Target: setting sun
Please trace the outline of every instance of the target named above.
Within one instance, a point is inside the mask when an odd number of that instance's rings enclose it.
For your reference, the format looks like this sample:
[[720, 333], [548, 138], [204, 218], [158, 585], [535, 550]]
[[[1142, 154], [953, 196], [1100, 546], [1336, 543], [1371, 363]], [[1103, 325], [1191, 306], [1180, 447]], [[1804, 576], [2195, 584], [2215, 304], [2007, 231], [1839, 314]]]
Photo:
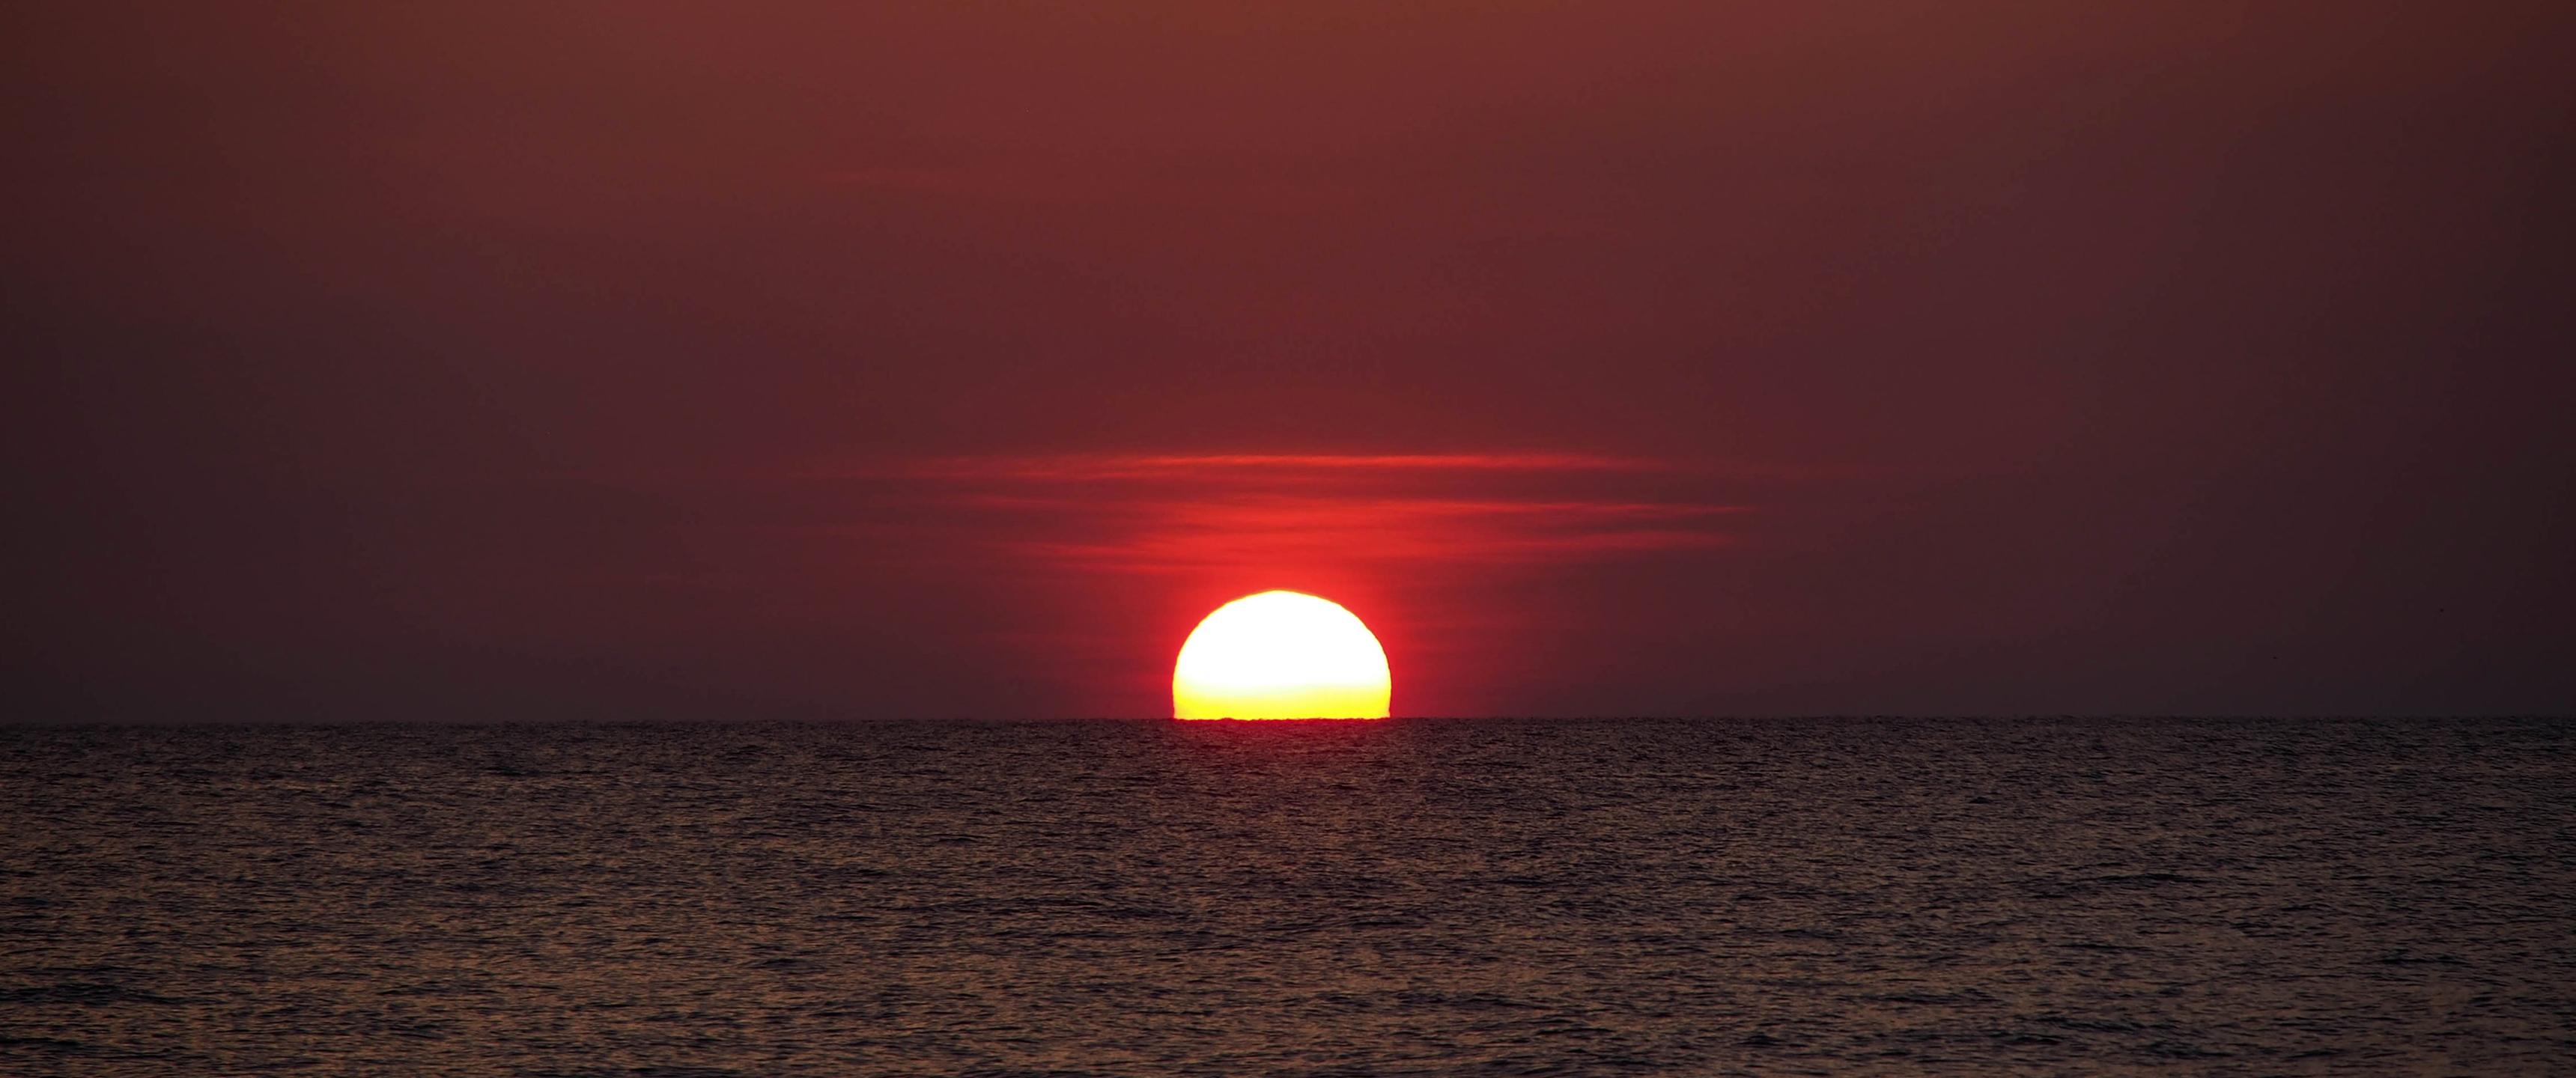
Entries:
[[1172, 681], [1175, 719], [1385, 718], [1390, 714], [1391, 680], [1385, 655], [1377, 639], [1355, 615], [1332, 601], [1294, 592], [1270, 591], [1231, 601], [1206, 617], [1186, 640], [1178, 656]]

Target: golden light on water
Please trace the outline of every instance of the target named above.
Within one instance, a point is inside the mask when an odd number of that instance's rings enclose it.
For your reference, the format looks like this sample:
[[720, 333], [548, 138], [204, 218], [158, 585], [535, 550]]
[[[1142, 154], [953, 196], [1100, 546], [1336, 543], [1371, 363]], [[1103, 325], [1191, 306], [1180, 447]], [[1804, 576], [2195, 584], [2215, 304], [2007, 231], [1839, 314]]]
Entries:
[[1183, 644], [1174, 669], [1174, 718], [1183, 719], [1385, 718], [1390, 714], [1391, 677], [1383, 649], [1363, 622], [1340, 605], [1311, 595], [1272, 590], [1232, 601], [1206, 617]]

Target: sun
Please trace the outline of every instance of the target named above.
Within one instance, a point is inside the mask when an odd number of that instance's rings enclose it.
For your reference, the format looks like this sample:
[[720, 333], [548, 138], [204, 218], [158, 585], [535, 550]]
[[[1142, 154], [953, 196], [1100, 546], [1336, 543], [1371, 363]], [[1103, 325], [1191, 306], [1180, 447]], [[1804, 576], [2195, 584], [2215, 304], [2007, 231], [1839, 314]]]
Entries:
[[1361, 620], [1336, 603], [1310, 595], [1286, 591], [1270, 591], [1231, 601], [1204, 618], [1180, 649], [1172, 680], [1175, 719], [1385, 718], [1390, 714], [1391, 682], [1388, 664], [1379, 642]]

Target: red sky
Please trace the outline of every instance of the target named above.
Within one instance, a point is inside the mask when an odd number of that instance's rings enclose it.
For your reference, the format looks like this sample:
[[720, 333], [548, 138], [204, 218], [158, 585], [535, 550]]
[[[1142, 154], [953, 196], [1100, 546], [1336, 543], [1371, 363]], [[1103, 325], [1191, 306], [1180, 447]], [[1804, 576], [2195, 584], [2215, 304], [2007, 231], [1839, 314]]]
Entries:
[[1405, 714], [2559, 712], [2576, 711], [2576, 438], [2570, 438], [2576, 15], [2546, 3], [669, 3], [17, 4], [5, 17], [0, 407], [9, 445], [4, 696], [18, 717], [780, 717], [1156, 715], [1168, 706], [1169, 660], [1195, 619], [1230, 597], [1281, 586], [1339, 599], [1381, 633]]

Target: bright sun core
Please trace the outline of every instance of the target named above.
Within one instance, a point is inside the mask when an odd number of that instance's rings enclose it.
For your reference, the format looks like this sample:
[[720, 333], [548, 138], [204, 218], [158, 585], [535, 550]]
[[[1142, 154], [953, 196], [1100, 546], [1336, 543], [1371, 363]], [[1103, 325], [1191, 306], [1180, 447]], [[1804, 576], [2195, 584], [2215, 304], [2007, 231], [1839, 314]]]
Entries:
[[1332, 601], [1294, 592], [1272, 591], [1233, 600], [1207, 616], [1185, 641], [1175, 664], [1173, 687], [1175, 719], [1385, 718], [1390, 714], [1391, 680], [1386, 657], [1376, 638], [1356, 616]]

